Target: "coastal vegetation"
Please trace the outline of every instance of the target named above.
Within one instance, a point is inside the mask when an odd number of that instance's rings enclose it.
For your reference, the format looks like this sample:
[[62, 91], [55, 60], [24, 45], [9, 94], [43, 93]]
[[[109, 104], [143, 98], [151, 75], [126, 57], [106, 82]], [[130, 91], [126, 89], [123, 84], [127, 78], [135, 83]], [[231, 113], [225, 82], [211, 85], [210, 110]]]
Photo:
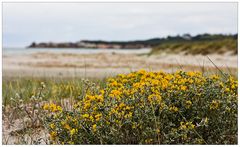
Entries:
[[180, 41], [171, 41], [163, 43], [153, 48], [151, 53], [149, 54], [155, 54], [164, 52], [165, 53], [173, 53], [171, 54], [178, 53], [182, 53], [195, 55], [200, 54], [204, 55], [211, 54], [223, 54], [229, 52], [231, 52], [231, 54], [236, 55], [237, 53], [237, 36], [221, 36], [215, 35], [217, 36], [204, 36], [206, 37], [201, 36], [201, 39], [195, 39], [191, 41], [184, 40]]
[[52, 103], [43, 105], [43, 108], [48, 114], [45, 120], [50, 136], [51, 143], [56, 144], [237, 144], [237, 81], [232, 76], [226, 75], [221, 76], [217, 75], [205, 76], [199, 72], [185, 72], [181, 71], [171, 74], [161, 72], [146, 72], [144, 69], [139, 71], [127, 74], [121, 74], [116, 77], [108, 79], [104, 88], [90, 87], [85, 92], [84, 96], [79, 99], [74, 105], [72, 110], [65, 110], [61, 107]]
[[[41, 129], [45, 130], [47, 135], [45, 143], [50, 144], [237, 144], [237, 88], [238, 90], [237, 78], [231, 75], [221, 72], [213, 74], [198, 72], [191, 72], [178, 71], [174, 73], [154, 72], [140, 70], [126, 74], [120, 74], [116, 76], [100, 80], [88, 80], [76, 79], [60, 80], [34, 79], [15, 82], [4, 81], [3, 90], [4, 99], [14, 93], [18, 93], [10, 99], [4, 100], [6, 104], [3, 109], [4, 117], [10, 119], [12, 112], [16, 118], [20, 118], [28, 117], [27, 122], [24, 118], [22, 121], [27, 125], [32, 124], [30, 128], [34, 130], [38, 121]], [[34, 137], [33, 131], [25, 131], [18, 131], [17, 135], [23, 138], [21, 144], [25, 141], [23, 136], [27, 134]], [[67, 106], [58, 102], [65, 98], [67, 99]], [[38, 145], [40, 138], [34, 138], [32, 142]], [[29, 104], [32, 109], [28, 110]], [[72, 99], [71, 104], [69, 99]]]
[[[36, 96], [36, 93], [41, 85], [42, 82], [45, 83], [45, 89], [47, 89], [44, 93], [44, 97], [42, 97], [42, 100], [52, 100], [59, 101], [61, 97], [62, 98], [77, 98], [81, 93], [86, 83], [86, 81], [79, 78], [78, 79], [74, 78], [43, 78], [36, 78], [22, 77], [20, 78], [15, 77], [11, 78], [5, 78], [4, 77], [2, 86], [3, 88], [3, 105], [7, 106], [11, 103], [11, 98], [13, 98], [17, 95], [21, 98], [24, 103], [26, 103], [30, 102], [31, 98], [32, 97]], [[104, 84], [104, 79], [100, 80], [101, 79], [94, 79], [90, 80], [92, 81], [99, 84], [100, 85]]]
[[51, 42], [47, 43], [41, 42], [43, 43], [37, 43], [33, 42], [28, 48], [94, 48], [99, 49], [103, 48], [108, 49], [133, 49], [148, 48], [152, 48], [151, 54], [164, 52], [173, 53], [179, 53], [183, 51], [187, 54], [201, 54], [205, 55], [207, 54], [216, 53], [221, 54], [230, 51], [234, 54], [237, 54], [237, 34], [233, 35], [213, 34], [203, 34], [192, 36], [189, 34], [183, 34], [185, 35], [170, 36], [163, 38], [154, 38], [146, 40], [128, 41], [113, 41], [91, 40], [84, 40], [73, 43], [74, 42], [62, 43], [55, 43]]

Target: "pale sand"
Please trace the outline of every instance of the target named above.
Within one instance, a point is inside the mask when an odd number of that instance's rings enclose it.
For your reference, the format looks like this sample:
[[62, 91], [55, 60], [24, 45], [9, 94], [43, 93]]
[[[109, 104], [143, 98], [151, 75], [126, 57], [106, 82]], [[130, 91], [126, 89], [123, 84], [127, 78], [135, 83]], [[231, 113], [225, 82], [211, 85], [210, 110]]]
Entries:
[[[25, 76], [48, 77], [74, 77], [101, 78], [115, 75], [121, 73], [127, 73], [141, 69], [156, 71], [162, 70], [168, 72], [172, 72], [180, 69], [187, 70], [202, 70], [204, 66], [205, 70], [216, 70], [216, 69], [210, 60], [205, 56], [199, 55], [195, 56], [191, 55], [173, 54], [169, 54], [153, 55], [149, 56], [145, 55], [123, 54], [102, 53], [96, 54], [82, 54], [60, 53], [39, 53], [20, 55], [3, 55], [3, 77]], [[233, 72], [237, 73], [237, 55], [231, 56], [233, 55], [226, 54], [224, 55], [208, 55], [211, 60], [221, 69], [229, 69]]]

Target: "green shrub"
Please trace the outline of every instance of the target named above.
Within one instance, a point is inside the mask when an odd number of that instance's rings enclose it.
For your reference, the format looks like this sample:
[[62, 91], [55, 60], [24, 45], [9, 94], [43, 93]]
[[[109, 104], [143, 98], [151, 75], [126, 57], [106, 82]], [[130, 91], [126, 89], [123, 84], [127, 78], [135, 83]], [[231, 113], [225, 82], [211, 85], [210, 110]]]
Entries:
[[54, 104], [47, 104], [43, 107], [47, 114], [45, 121], [46, 126], [49, 131], [51, 142], [54, 144], [237, 144], [237, 80], [228, 75], [221, 76], [217, 75], [205, 76], [199, 72], [185, 72], [181, 71], [171, 74], [160, 72], [147, 72], [141, 69], [140, 71], [127, 74], [121, 74], [113, 78], [109, 78], [104, 88], [100, 88], [94, 85], [86, 89], [85, 94], [74, 106], [73, 110], [62, 110], [61, 107]]

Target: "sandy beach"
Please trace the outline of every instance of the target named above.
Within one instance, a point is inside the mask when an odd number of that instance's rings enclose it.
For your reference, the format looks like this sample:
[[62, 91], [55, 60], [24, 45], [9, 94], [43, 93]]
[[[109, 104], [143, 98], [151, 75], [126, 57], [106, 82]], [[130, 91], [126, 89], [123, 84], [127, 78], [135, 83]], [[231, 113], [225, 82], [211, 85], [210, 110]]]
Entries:
[[[19, 54], [3, 55], [3, 77], [20, 77], [24, 76], [43, 77], [59, 77], [102, 78], [115, 75], [121, 73], [126, 73], [137, 70], [142, 69], [157, 71], [162, 70], [167, 72], [171, 72], [182, 69], [185, 70], [209, 70], [217, 70], [216, 66], [221, 69], [226, 70], [233, 72], [237, 72], [237, 55], [230, 55], [230, 53], [225, 53], [224, 55], [214, 54], [206, 56], [200, 55], [192, 56], [194, 55], [172, 54], [164, 54], [152, 55], [150, 56], [146, 54], [139, 55], [139, 54], [106, 53], [88, 54], [66, 53], [38, 52], [37, 53], [27, 54]], [[212, 62], [207, 58], [209, 57], [212, 61]]]

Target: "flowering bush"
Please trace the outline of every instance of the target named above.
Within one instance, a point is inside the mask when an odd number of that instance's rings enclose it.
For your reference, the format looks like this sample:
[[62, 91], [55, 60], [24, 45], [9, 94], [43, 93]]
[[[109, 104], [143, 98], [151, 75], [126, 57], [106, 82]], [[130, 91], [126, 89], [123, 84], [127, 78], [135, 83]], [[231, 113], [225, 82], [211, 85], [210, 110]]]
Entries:
[[50, 139], [53, 144], [237, 144], [237, 80], [229, 75], [217, 75], [205, 76], [199, 72], [187, 72], [179, 71], [172, 74], [161, 72], [149, 72], [141, 70], [127, 74], [121, 74], [113, 78], [108, 78], [106, 84], [103, 89], [95, 86], [86, 89], [83, 95], [74, 106], [73, 110], [63, 110], [61, 107], [54, 104], [46, 104], [44, 108], [48, 114], [45, 120], [46, 125], [49, 131]]

